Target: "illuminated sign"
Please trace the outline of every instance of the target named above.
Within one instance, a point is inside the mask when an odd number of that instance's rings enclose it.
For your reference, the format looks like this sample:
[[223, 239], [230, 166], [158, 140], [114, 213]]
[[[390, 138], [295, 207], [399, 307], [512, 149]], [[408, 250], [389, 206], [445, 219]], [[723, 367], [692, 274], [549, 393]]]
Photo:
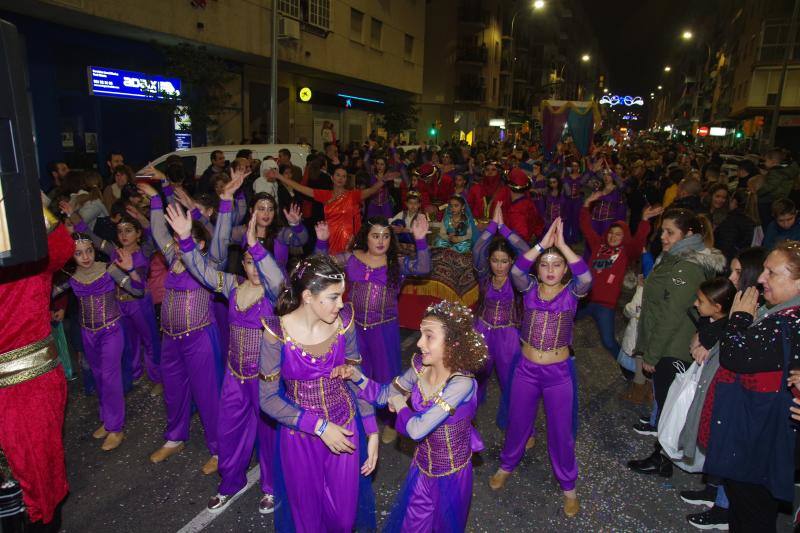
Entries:
[[629, 106], [638, 105], [643, 106], [644, 104], [642, 97], [638, 96], [603, 95], [598, 102], [601, 104], [606, 104], [612, 107], [618, 105], [622, 105]]
[[192, 147], [192, 137], [191, 133], [176, 133], [175, 138], [176, 150], [183, 150], [188, 149]]
[[493, 118], [489, 120], [489, 125], [490, 127], [494, 127], [505, 128], [506, 123], [504, 118]]
[[311, 100], [312, 96], [312, 92], [310, 88], [308, 87], [304, 87], [300, 89], [299, 93], [299, 97], [302, 102], [308, 102]]
[[709, 131], [709, 135], [718, 137], [725, 136], [727, 132], [726, 128], [720, 127], [711, 127]]
[[697, 135], [703, 137], [707, 136], [709, 133], [709, 128], [706, 126], [699, 126], [697, 130]]
[[147, 74], [139, 72], [89, 66], [88, 70], [89, 92], [94, 95], [141, 100], [149, 100], [164, 99], [168, 97], [178, 97], [181, 93], [181, 83], [179, 79]]

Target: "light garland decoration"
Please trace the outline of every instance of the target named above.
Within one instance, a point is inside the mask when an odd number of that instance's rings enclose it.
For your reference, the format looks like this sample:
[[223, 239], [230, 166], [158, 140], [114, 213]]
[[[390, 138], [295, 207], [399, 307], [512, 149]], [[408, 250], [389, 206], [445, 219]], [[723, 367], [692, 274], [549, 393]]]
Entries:
[[603, 95], [598, 102], [601, 104], [606, 104], [612, 107], [619, 105], [631, 106], [636, 105], [644, 106], [643, 98], [639, 96], [631, 96], [609, 95]]

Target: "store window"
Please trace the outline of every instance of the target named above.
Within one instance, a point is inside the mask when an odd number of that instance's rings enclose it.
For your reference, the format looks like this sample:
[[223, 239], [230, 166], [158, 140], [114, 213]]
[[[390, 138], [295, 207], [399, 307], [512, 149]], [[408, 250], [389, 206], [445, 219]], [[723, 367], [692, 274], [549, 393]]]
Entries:
[[371, 24], [371, 32], [370, 43], [371, 47], [378, 49], [382, 48], [381, 47], [382, 29], [382, 22], [379, 20], [373, 18]]

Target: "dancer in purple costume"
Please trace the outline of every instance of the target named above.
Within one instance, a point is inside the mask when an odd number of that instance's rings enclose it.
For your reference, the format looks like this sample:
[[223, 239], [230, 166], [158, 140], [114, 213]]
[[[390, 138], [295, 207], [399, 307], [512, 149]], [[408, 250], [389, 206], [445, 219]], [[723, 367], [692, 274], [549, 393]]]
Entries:
[[[475, 319], [475, 329], [485, 337], [489, 355], [487, 364], [478, 375], [479, 390], [478, 397], [480, 403], [485, 399], [486, 387], [493, 368], [496, 369], [501, 391], [505, 391], [510, 380], [513, 358], [519, 349], [519, 314], [518, 299], [509, 275], [512, 266], [517, 255], [529, 251], [529, 246], [522, 239], [503, 223], [502, 202], [498, 202], [492, 220], [480, 236], [473, 250], [473, 265], [478, 275], [481, 292], [481, 301]], [[498, 231], [502, 238], [494, 238]]]
[[121, 313], [116, 295], [116, 286], [120, 287], [134, 295], [141, 296], [144, 292], [144, 282], [136, 272], [131, 254], [123, 249], [116, 250], [115, 262], [111, 265], [95, 261], [95, 251], [89, 236], [81, 233], [72, 233], [75, 244], [74, 260], [77, 266], [76, 271], [63, 284], [53, 287], [52, 294], [53, 298], [70, 288], [78, 299], [82, 340], [85, 355], [94, 376], [99, 404], [100, 419], [103, 424], [91, 435], [97, 439], [105, 439], [102, 445], [104, 452], [118, 448], [124, 438], [125, 406], [123, 391], [122, 360], [125, 338], [120, 321]]
[[[129, 367], [134, 382], [142, 377], [144, 367], [151, 382], [155, 384], [150, 394], [157, 397], [163, 390], [160, 373], [160, 336], [157, 329], [153, 302], [149, 292], [145, 291], [142, 295], [135, 296], [127, 291], [117, 288], [117, 296], [124, 326], [126, 343], [130, 348], [126, 354], [130, 356]], [[143, 240], [144, 229], [137, 219], [124, 215], [117, 225], [117, 236], [120, 246], [132, 255], [134, 268], [140, 280], [148, 280], [150, 261], [154, 248], [149, 235]], [[102, 251], [113, 263], [117, 258], [117, 248], [114, 244], [95, 235], [68, 202], [59, 202], [59, 208], [72, 219], [76, 231], [88, 235], [96, 249]], [[140, 346], [144, 353], [144, 366], [142, 362]]]
[[[169, 266], [161, 310], [162, 348], [161, 370], [164, 389], [163, 395], [166, 408], [167, 427], [164, 434], [165, 444], [150, 455], [150, 462], [159, 463], [183, 450], [189, 434], [193, 403], [197, 408], [204, 430], [207, 447], [211, 456], [201, 470], [206, 476], [216, 472], [218, 467], [217, 425], [219, 396], [219, 382], [216, 363], [220, 348], [218, 331], [211, 308], [211, 293], [196, 280], [186, 269], [177, 243], [178, 237], [170, 234], [163, 211], [161, 198], [152, 186], [141, 181], [138, 185], [139, 190], [150, 197], [152, 235]], [[211, 238], [201, 223], [193, 219], [191, 233], [197, 245], [204, 250]], [[243, 180], [244, 173], [234, 175], [234, 180]]]
[[370, 380], [351, 367], [342, 367], [338, 373], [354, 381], [361, 389], [359, 396], [397, 413], [396, 430], [417, 442], [407, 479], [384, 530], [388, 532], [413, 531], [464, 532], [471, 503], [473, 476], [471, 458], [473, 452], [483, 451], [483, 443], [472, 422], [477, 409], [477, 384], [474, 376], [487, 362], [487, 349], [483, 337], [472, 328], [473, 316], [468, 308], [459, 303], [443, 301], [427, 309], [420, 326], [419, 354], [413, 355], [410, 369], [389, 383], [383, 384]]
[[[569, 248], [565, 241], [563, 222], [558, 218], [539, 243], [517, 259], [511, 274], [515, 287], [524, 294], [524, 312], [520, 333], [522, 342], [521, 355], [514, 370], [510, 390], [509, 422], [503, 449], [500, 456], [500, 467], [490, 480], [490, 487], [495, 490], [501, 489], [521, 459], [534, 428], [540, 398], [543, 399], [547, 423], [547, 446], [553, 471], [564, 493], [564, 514], [569, 517], [575, 516], [579, 509], [575, 486], [578, 470], [575, 456], [574, 383], [574, 367], [570, 359], [569, 351], [578, 299], [586, 295], [591, 287], [591, 274], [586, 263]], [[537, 278], [527, 275], [535, 261]]]
[[627, 220], [627, 209], [624, 196], [616, 181], [616, 176], [611, 170], [606, 168], [600, 171], [602, 178], [602, 188], [590, 196], [592, 200], [591, 209], [591, 225], [597, 235], [604, 235], [610, 226], [615, 222], [620, 220], [624, 221]]
[[568, 203], [558, 172], [551, 172], [547, 177], [547, 187], [544, 194], [536, 203], [537, 208], [544, 220], [545, 224], [545, 232], [550, 228], [555, 219], [565, 216]]
[[[395, 212], [392, 202], [390, 188], [393, 187], [393, 182], [389, 181], [386, 186], [378, 190], [377, 194], [370, 197], [366, 202], [366, 218], [377, 216], [382, 216], [387, 218], [391, 218]], [[366, 152], [364, 160], [366, 168], [370, 170], [370, 178], [369, 185], [385, 182], [387, 177], [387, 162], [385, 157], [379, 156], [373, 159], [371, 150]]]
[[276, 311], [280, 317], [279, 324], [267, 325], [261, 344], [260, 369], [260, 404], [262, 409], [280, 424], [277, 439], [275, 527], [277, 531], [292, 531], [314, 533], [325, 531], [348, 532], [358, 525], [357, 515], [367, 514], [366, 520], [374, 530], [374, 501], [371, 509], [365, 503], [372, 495], [369, 477], [376, 465], [378, 456], [378, 437], [373, 408], [367, 401], [356, 401], [357, 386], [332, 374], [341, 365], [359, 365], [361, 361], [356, 342], [352, 306], [343, 304], [346, 277], [338, 264], [329, 256], [315, 255], [300, 262], [279, 295]]
[[[398, 320], [398, 298], [405, 276], [424, 276], [430, 272], [431, 260], [426, 238], [428, 222], [426, 217], [420, 216], [412, 222], [412, 231], [417, 249], [417, 257], [398, 258], [398, 243], [387, 219], [383, 217], [374, 217], [367, 220], [356, 235], [351, 253], [337, 254], [336, 259], [345, 269], [350, 286], [347, 298], [353, 305], [359, 351], [362, 355], [364, 372], [369, 378], [386, 383], [401, 373], [400, 336]], [[317, 227], [317, 249], [322, 252], [326, 250], [328, 234], [327, 224], [321, 222]], [[397, 436], [391, 425], [387, 425], [382, 438], [385, 443], [392, 442]]]
[[565, 211], [561, 215], [565, 228], [565, 237], [570, 245], [580, 241], [579, 220], [579, 215], [583, 202], [583, 188], [586, 182], [586, 175], [581, 173], [580, 164], [578, 161], [572, 161], [569, 165], [569, 173], [564, 176], [562, 180], [564, 187], [566, 199]]
[[[262, 321], [274, 322], [273, 306], [284, 278], [282, 269], [256, 238], [256, 217], [251, 218], [246, 237], [248, 247], [242, 262], [247, 279], [240, 283], [237, 275], [217, 271], [198, 250], [191, 236], [192, 221], [177, 206], [168, 206], [167, 221], [180, 237], [179, 243], [185, 267], [208, 288], [222, 295], [229, 300], [230, 338], [226, 369], [220, 396], [218, 422], [219, 471], [222, 479], [216, 496], [210, 498], [207, 508], [211, 513], [221, 512], [247, 483], [246, 474], [257, 437], [262, 495], [258, 509], [263, 515], [274, 511], [272, 464], [274, 449], [275, 430], [272, 423], [260, 409], [258, 393], [258, 369], [261, 337], [263, 329]], [[263, 273], [263, 283], [259, 273]]]

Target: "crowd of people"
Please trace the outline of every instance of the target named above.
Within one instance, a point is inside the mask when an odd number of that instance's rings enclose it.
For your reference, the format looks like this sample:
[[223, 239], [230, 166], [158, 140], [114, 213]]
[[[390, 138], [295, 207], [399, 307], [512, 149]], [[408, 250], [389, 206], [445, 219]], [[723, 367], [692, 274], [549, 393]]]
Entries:
[[[548, 452], [567, 518], [578, 515], [580, 478], [575, 453], [578, 422], [576, 367], [583, 355], [572, 349], [573, 333], [591, 317], [612, 366], [628, 384], [620, 398], [648, 409], [631, 429], [658, 437], [649, 456], [626, 463], [636, 473], [671, 477], [673, 465], [704, 474], [704, 489], [681, 491], [683, 501], [707, 507], [686, 517], [699, 529], [774, 531], [780, 507], [794, 498], [795, 424], [799, 420], [800, 354], [800, 169], [782, 150], [770, 150], [762, 162], [742, 159], [734, 176], [721, 172], [721, 156], [660, 139], [594, 147], [584, 155], [567, 139], [548, 155], [538, 143], [425, 146], [407, 152], [382, 138], [344, 146], [334, 139], [300, 163], [286, 150], [260, 161], [244, 149], [231, 162], [216, 150], [205, 173], [188, 175], [177, 155], [134, 174], [120, 152], [108, 155], [108, 178], [55, 162], [49, 166], [54, 186], [42, 199], [61, 220], [51, 222], [49, 262], [34, 276], [0, 271], [0, 297], [29, 297], [30, 313], [50, 309], [48, 332], [24, 336], [0, 357], [0, 397], [44, 378], [57, 383], [80, 377], [84, 394], [97, 396], [100, 424], [92, 435], [108, 453], [125, 445], [126, 392], [149, 382], [150, 395], [163, 396], [166, 418], [163, 445], [149, 456], [157, 464], [183, 451], [196, 408], [209, 454], [200, 470], [221, 480], [206, 509], [220, 513], [243, 488], [254, 449], [260, 464], [260, 514], [275, 513], [276, 530], [337, 531], [377, 527], [370, 477], [379, 463], [380, 444], [408, 437], [416, 445], [406, 481], [384, 526], [387, 531], [465, 531], [473, 485], [472, 456], [484, 448], [473, 422], [494, 373], [502, 395], [496, 423], [506, 432], [497, 470], [486, 483], [499, 492], [536, 439], [535, 422], [541, 398], [546, 419]], [[400, 339], [401, 290], [407, 278], [426, 279], [437, 260], [468, 258], [480, 295], [477, 305], [443, 299], [421, 312], [416, 354], [404, 364]], [[0, 446], [21, 486], [30, 521], [50, 522], [67, 489], [60, 435], [41, 444], [37, 461], [20, 456], [19, 443], [4, 437], [0, 416]], [[4, 357], [28, 358], [33, 352], [61, 360], [38, 373], [6, 377]], [[688, 375], [697, 376], [689, 405], [673, 402]], [[664, 447], [667, 431], [679, 434], [679, 457]], [[63, 397], [40, 431], [51, 432], [64, 403]], [[629, 323], [618, 336], [617, 317], [623, 308]], [[19, 334], [0, 325], [0, 339]]]

